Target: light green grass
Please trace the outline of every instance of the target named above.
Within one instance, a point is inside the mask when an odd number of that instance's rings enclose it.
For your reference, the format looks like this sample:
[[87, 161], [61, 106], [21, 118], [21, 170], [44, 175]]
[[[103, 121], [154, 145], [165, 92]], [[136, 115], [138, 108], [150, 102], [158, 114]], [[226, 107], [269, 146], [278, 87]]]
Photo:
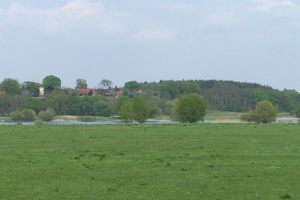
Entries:
[[199, 125], [171, 125], [137, 126], [54, 126], [29, 127], [21, 126], [0, 127], [0, 199], [7, 200], [32, 200], [39, 199], [44, 200], [73, 199], [94, 200], [98, 199], [109, 200], [178, 200], [220, 199], [237, 200], [272, 200], [288, 198], [293, 199], [300, 199], [299, 183], [300, 179], [300, 125], [223, 125], [201, 124]]

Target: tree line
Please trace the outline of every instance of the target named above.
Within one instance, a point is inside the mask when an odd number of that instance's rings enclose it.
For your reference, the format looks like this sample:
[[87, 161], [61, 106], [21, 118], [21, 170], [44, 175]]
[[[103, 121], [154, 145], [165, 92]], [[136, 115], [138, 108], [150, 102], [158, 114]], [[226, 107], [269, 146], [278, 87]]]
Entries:
[[[120, 116], [128, 122], [134, 120], [143, 122], [146, 118], [164, 115], [172, 116], [175, 119], [179, 120], [179, 108], [180, 101], [186, 102], [183, 97], [188, 96], [188, 99], [192, 99], [190, 105], [197, 101], [202, 102], [199, 116], [203, 116], [204, 110], [226, 111], [237, 112], [247, 112], [255, 109], [258, 102], [267, 101], [274, 105], [277, 111], [284, 112], [300, 112], [300, 94], [294, 90], [277, 90], [270, 87], [254, 83], [237, 82], [233, 81], [203, 80], [192, 80], [170, 81], [148, 82], [140, 83], [136, 81], [130, 81], [125, 83], [123, 87], [119, 88], [123, 93], [123, 96], [118, 98], [104, 95], [99, 96], [87, 95], [81, 95], [78, 91], [82, 89], [87, 89], [88, 85], [86, 79], [77, 79], [74, 88], [67, 88], [67, 94], [61, 87], [61, 78], [51, 75], [45, 77], [41, 83], [27, 81], [21, 84], [17, 80], [11, 79], [4, 79], [0, 85], [0, 115], [4, 116], [8, 116], [13, 113], [22, 116], [18, 112], [28, 109], [36, 113], [37, 117], [41, 113], [48, 111], [57, 115], [98, 116], [102, 116], [106, 117], [115, 115]], [[112, 81], [104, 79], [99, 82], [99, 88], [105, 94], [114, 90]], [[41, 97], [40, 92], [41, 87], [45, 90], [45, 95]], [[189, 107], [180, 106], [188, 111]], [[194, 121], [193, 119], [185, 120], [180, 121]], [[144, 110], [144, 113], [139, 113], [140, 110]], [[196, 105], [193, 110], [198, 109]], [[198, 120], [204, 117], [197, 117]]]

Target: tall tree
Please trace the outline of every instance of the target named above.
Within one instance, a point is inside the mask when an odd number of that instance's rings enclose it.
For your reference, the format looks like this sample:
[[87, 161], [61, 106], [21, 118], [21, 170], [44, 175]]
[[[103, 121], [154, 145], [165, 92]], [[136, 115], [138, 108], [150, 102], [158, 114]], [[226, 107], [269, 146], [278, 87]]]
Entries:
[[132, 100], [128, 99], [124, 100], [123, 100], [121, 105], [120, 108], [120, 113], [119, 113], [122, 119], [127, 123], [132, 122], [134, 118], [134, 115], [133, 104]]
[[256, 118], [256, 122], [266, 123], [270, 123], [276, 121], [277, 115], [277, 111], [276, 109], [270, 101], [260, 101], [262, 102], [258, 102], [256, 106], [255, 113]]
[[4, 79], [1, 84], [0, 87], [1, 91], [2, 91], [7, 94], [12, 95], [20, 94], [20, 85], [18, 81], [13, 79]]
[[60, 89], [61, 87], [61, 82], [60, 78], [57, 77], [53, 75], [48, 75], [50, 76], [46, 76], [43, 80], [43, 83], [42, 81], [44, 88], [45, 86], [45, 91], [46, 93], [50, 93], [57, 89]]
[[41, 85], [41, 84], [35, 82], [27, 81], [25, 82], [24, 82], [22, 86], [22, 90], [27, 91], [29, 95], [35, 97], [39, 96], [39, 89]]
[[139, 83], [136, 81], [128, 81], [130, 82], [126, 82], [124, 88], [124, 94], [129, 96], [133, 96], [136, 92], [137, 94], [137, 92], [140, 87]]
[[133, 104], [134, 118], [137, 122], [142, 123], [143, 123], [149, 118], [150, 114], [150, 107], [149, 103], [145, 100], [145, 98], [141, 96], [138, 96], [133, 99]]
[[196, 122], [200, 120], [204, 120], [204, 117], [206, 113], [206, 103], [200, 95], [196, 94], [189, 94], [184, 96], [183, 96], [177, 101], [173, 111], [173, 118], [178, 121], [181, 122], [188, 122], [192, 123]]
[[87, 81], [84, 79], [77, 79], [76, 82], [76, 87], [74, 88], [79, 89], [87, 89], [88, 85], [87, 86]]
[[99, 84], [101, 88], [106, 89], [111, 89], [111, 88], [113, 84], [113, 82], [109, 80], [105, 79], [102, 79], [100, 83]]

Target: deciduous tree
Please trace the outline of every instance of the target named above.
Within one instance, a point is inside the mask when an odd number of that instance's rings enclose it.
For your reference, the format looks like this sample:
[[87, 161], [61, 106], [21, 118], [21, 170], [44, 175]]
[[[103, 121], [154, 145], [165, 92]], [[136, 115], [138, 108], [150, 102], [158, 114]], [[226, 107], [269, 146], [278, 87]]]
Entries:
[[1, 91], [2, 91], [7, 94], [9, 95], [13, 95], [20, 94], [20, 85], [18, 81], [13, 79], [4, 79], [1, 84], [0, 87]]
[[61, 87], [61, 82], [60, 78], [57, 77], [53, 75], [48, 75], [50, 76], [46, 76], [43, 80], [43, 83], [42, 81], [44, 88], [45, 86], [45, 91], [46, 93], [50, 93], [57, 89], [60, 89]]
[[196, 122], [200, 120], [204, 120], [204, 117], [206, 113], [206, 103], [200, 95], [196, 94], [187, 94], [187, 95], [180, 97], [175, 104], [175, 106], [173, 110], [173, 117], [176, 121], [183, 122], [188, 122], [192, 123]]

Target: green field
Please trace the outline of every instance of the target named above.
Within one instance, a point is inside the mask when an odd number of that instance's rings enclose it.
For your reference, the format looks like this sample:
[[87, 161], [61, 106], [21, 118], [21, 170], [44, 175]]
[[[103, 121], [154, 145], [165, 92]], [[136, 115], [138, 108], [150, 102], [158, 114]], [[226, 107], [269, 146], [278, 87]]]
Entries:
[[123, 200], [147, 199], [152, 200], [197, 200], [202, 199], [215, 200], [220, 199], [237, 200], [300, 199], [300, 125], [232, 125], [201, 124], [197, 125], [111, 126], [43, 126], [39, 127], [11, 126], [0, 126], [0, 200], [33, 200], [37, 199], [70, 200], [82, 199]]

